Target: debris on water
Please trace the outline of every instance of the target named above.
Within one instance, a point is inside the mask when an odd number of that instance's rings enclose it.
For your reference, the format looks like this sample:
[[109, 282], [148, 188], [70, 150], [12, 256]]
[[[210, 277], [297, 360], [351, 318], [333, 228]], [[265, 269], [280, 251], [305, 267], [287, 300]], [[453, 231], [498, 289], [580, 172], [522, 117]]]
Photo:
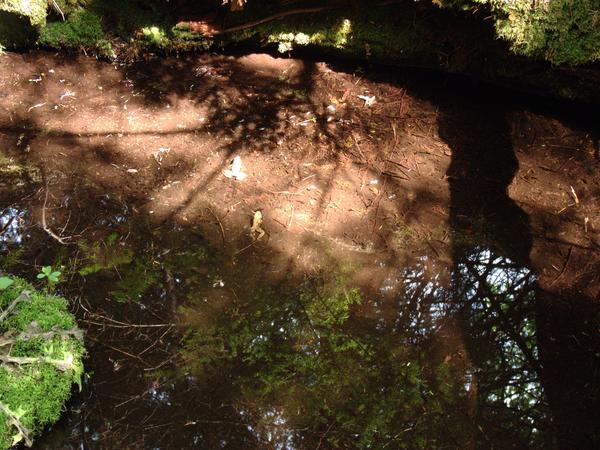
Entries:
[[240, 156], [236, 156], [233, 160], [231, 170], [227, 169], [223, 171], [224, 176], [228, 178], [234, 178], [239, 181], [243, 180], [247, 177], [246, 173], [242, 172], [242, 161]]
[[136, 169], [131, 168], [126, 170], [127, 173], [134, 174], [138, 173], [138, 170]]
[[29, 112], [34, 109], [40, 107], [41, 107], [47, 104], [47, 102], [42, 102], [44, 103], [39, 103], [30, 107], [28, 110], [28, 112]]
[[573, 187], [574, 186], [570, 186], [571, 193], [572, 195], [576, 206], [579, 206], [579, 199]]
[[69, 90], [68, 90], [59, 97], [59, 99], [62, 101], [64, 98], [69, 97], [73, 97], [75, 96], [75, 92], [73, 92]]
[[160, 147], [157, 151], [153, 153], [153, 156], [157, 163], [160, 165], [165, 157], [169, 154], [170, 150], [170, 148]]
[[364, 100], [365, 102], [365, 106], [369, 107], [373, 105], [374, 104], [376, 99], [375, 96], [358, 95], [358, 98]]

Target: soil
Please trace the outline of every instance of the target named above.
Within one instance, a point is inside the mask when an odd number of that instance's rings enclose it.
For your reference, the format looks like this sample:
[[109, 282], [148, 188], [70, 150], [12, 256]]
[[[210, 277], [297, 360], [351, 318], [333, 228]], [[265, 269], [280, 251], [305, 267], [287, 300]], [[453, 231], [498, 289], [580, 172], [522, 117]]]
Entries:
[[[444, 75], [398, 69], [345, 67], [330, 63], [279, 58], [263, 54], [227, 55], [208, 54], [150, 60], [129, 65], [41, 52], [0, 55], [0, 147], [4, 156], [22, 168], [0, 191], [0, 207], [17, 209], [21, 227], [19, 240], [35, 248], [18, 270], [26, 273], [61, 252], [77, 259], [78, 241], [102, 241], [128, 217], [146, 223], [149, 230], [161, 230], [163, 242], [209, 246], [220, 254], [243, 291], [315, 273], [344, 270], [366, 299], [352, 314], [359, 317], [389, 316], [395, 304], [376, 301], [398, 269], [429, 258], [432, 267], [458, 268], [472, 249], [487, 249], [536, 274], [537, 316], [551, 331], [538, 330], [540, 342], [560, 342], [539, 355], [545, 374], [540, 375], [551, 405], [559, 405], [557, 442], [573, 442], [572, 415], [576, 414], [580, 435], [588, 433], [597, 399], [582, 387], [598, 380], [598, 308], [600, 300], [600, 168], [598, 112], [576, 104], [554, 103]], [[107, 402], [97, 421], [130, 397], [123, 392], [115, 399], [101, 386], [105, 381], [118, 391], [110, 377], [117, 361], [139, 353], [161, 333], [128, 343], [122, 335], [105, 336], [104, 318], [135, 324], [155, 314], [170, 324], [179, 305], [152, 300], [142, 310], [130, 305], [115, 307], [86, 288], [83, 302], [73, 277], [64, 289], [78, 299], [76, 308], [92, 344], [91, 363], [96, 372], [89, 396], [78, 402]], [[150, 440], [128, 438], [122, 428], [119, 439], [111, 441], [106, 430], [88, 442], [83, 433], [70, 438], [54, 433], [47, 448], [77, 441], [107, 445], [149, 446]], [[459, 326], [448, 322], [440, 338], [439, 355], [465, 346]], [[249, 231], [255, 211], [262, 211], [264, 236], [256, 241]], [[236, 156], [240, 156], [245, 179], [228, 178], [224, 174]], [[144, 353], [153, 368], [163, 364], [170, 351]], [[565, 378], [581, 389], [574, 394], [563, 389]], [[187, 447], [173, 437], [163, 445]], [[568, 336], [578, 336], [578, 345], [568, 343]], [[140, 246], [147, 238], [131, 236]], [[136, 424], [135, 414], [123, 423]], [[393, 286], [385, 298], [398, 294]], [[93, 342], [106, 342], [102, 351]]]

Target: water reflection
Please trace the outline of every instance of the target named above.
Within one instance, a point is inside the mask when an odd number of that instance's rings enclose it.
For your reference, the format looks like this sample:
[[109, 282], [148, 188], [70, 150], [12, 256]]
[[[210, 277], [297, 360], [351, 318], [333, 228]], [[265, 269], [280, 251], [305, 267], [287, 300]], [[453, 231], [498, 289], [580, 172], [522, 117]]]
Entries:
[[22, 241], [22, 222], [26, 212], [14, 207], [7, 207], [0, 214], [0, 245], [2, 250], [6, 250], [7, 246], [10, 245], [20, 244]]
[[235, 381], [236, 405], [246, 405], [244, 417], [258, 442], [269, 442], [269, 448], [352, 448], [430, 448], [435, 447], [470, 448], [498, 442], [498, 448], [545, 448], [550, 419], [539, 379], [534, 317], [535, 277], [529, 270], [484, 248], [475, 249], [450, 274], [431, 273], [428, 258], [422, 257], [384, 282], [380, 292], [396, 291], [397, 316], [389, 327], [389, 318], [377, 317], [382, 311], [374, 300], [369, 317], [352, 314], [353, 308], [362, 301], [358, 292], [347, 289], [339, 280], [315, 287], [308, 284], [298, 293], [269, 292], [255, 293], [251, 302], [231, 308], [197, 302], [180, 312], [195, 323], [183, 350], [188, 369], [203, 379], [218, 372]]
[[[539, 337], [539, 289], [534, 272], [488, 245], [462, 246], [451, 266], [424, 254], [393, 268], [372, 296], [355, 289], [342, 270], [265, 283], [265, 266], [251, 255], [236, 264], [214, 252], [193, 230], [170, 224], [157, 227], [124, 211], [121, 203], [103, 198], [88, 217], [90, 230], [68, 253], [39, 230], [43, 246], [27, 245], [34, 256], [46, 251], [63, 261], [64, 273], [73, 280], [63, 287], [68, 298], [84, 298], [77, 308], [81, 323], [87, 327], [90, 378], [83, 393], [77, 395], [63, 421], [39, 445], [45, 448], [64, 448], [81, 443], [87, 448], [246, 448], [291, 449], [366, 448], [488, 448], [556, 448], [556, 408], [547, 405], [549, 379], [554, 393], [561, 392], [540, 356], [554, 349]], [[586, 390], [580, 383], [577, 394], [580, 401]], [[156, 328], [138, 328], [145, 324], [166, 325]], [[108, 218], [98, 226], [100, 216]], [[177, 321], [180, 327], [166, 326]]]

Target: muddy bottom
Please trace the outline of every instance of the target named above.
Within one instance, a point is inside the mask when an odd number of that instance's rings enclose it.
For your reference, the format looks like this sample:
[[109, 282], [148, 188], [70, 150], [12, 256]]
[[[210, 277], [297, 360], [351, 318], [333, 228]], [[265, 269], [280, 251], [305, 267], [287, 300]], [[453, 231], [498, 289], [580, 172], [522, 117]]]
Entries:
[[580, 105], [548, 104], [541, 100], [430, 74], [371, 68], [352, 68], [260, 55], [225, 56], [205, 55], [153, 60], [126, 66], [39, 52], [0, 55], [0, 268], [35, 281], [41, 266], [50, 265], [63, 273], [57, 291], [69, 299], [87, 338], [87, 375], [82, 392], [75, 393], [60, 422], [35, 441], [36, 448], [269, 449], [462, 449], [493, 448], [585, 449], [599, 446], [600, 374], [600, 174], [598, 110]]

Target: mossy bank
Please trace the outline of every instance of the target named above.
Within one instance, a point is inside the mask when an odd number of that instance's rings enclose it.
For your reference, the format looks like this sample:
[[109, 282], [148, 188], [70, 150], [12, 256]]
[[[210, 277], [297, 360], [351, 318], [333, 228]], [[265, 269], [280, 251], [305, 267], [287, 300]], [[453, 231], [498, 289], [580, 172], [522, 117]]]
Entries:
[[59, 418], [64, 404], [70, 396], [73, 384], [81, 385], [84, 349], [82, 341], [82, 332], [78, 330], [74, 316], [68, 310], [66, 300], [50, 293], [37, 291], [32, 285], [19, 278], [2, 276], [0, 282], [0, 449], [5, 449], [22, 441], [30, 447], [34, 438], [42, 432], [46, 426], [55, 423]]
[[[600, 69], [596, 62], [600, 57], [600, 7], [592, 0], [574, 3], [570, 1], [534, 2], [519, 0], [508, 3], [495, 0], [406, 0], [374, 2], [352, 1], [309, 2], [303, 1], [269, 2], [258, 0], [249, 0], [241, 11], [233, 12], [218, 2], [197, 4], [190, 1], [167, 2], [161, 1], [63, 0], [49, 4], [47, 18], [29, 22], [38, 34], [35, 39], [19, 39], [31, 45], [33, 41], [42, 47], [78, 50], [108, 58], [138, 59], [148, 54], [230, 49], [241, 45], [255, 50], [266, 49], [286, 55], [296, 51], [308, 52], [312, 55], [386, 64], [399, 67], [417, 67], [462, 74], [478, 79], [548, 96], [600, 103]], [[15, 35], [25, 29], [20, 22], [11, 25]]]

